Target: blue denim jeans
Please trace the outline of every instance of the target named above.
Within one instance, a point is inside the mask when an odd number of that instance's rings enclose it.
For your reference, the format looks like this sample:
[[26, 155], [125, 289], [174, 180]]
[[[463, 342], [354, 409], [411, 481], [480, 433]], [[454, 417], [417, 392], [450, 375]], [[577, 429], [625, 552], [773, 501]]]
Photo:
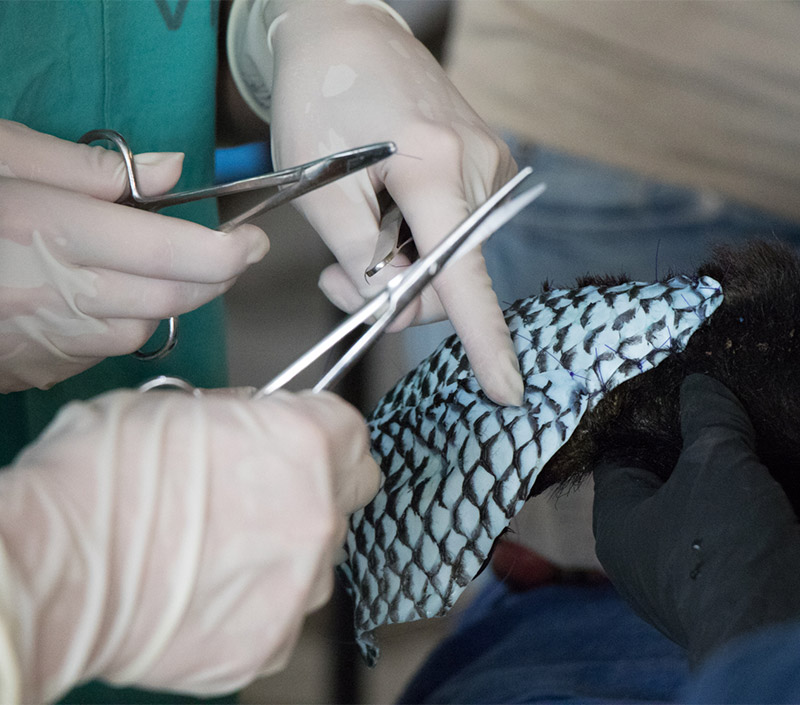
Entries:
[[679, 693], [689, 674], [685, 652], [635, 615], [610, 585], [598, 586], [550, 585], [517, 594], [495, 579], [475, 598], [452, 635], [442, 642], [415, 675], [400, 698], [400, 703], [509, 703], [576, 702], [584, 703], [669, 702]]
[[711, 246], [718, 243], [731, 244], [756, 237], [777, 238], [800, 243], [800, 223], [793, 223], [715, 195], [656, 182], [626, 170], [600, 164], [548, 149], [522, 145], [506, 137], [518, 164], [532, 166], [536, 177], [547, 183], [548, 189], [537, 201], [491, 238], [483, 250], [500, 300], [509, 302], [536, 293], [545, 279], [559, 286], [572, 286], [576, 277], [586, 274], [626, 274], [629, 279], [653, 281], [671, 272], [680, 273], [693, 270], [707, 257]]
[[504, 584], [493, 578], [465, 611], [454, 632], [438, 646], [407, 685], [399, 703], [665, 703], [800, 703], [800, 621], [776, 625], [741, 637], [719, 648], [695, 674], [689, 671], [684, 651], [634, 614], [611, 586], [550, 585], [519, 593], [510, 592]]

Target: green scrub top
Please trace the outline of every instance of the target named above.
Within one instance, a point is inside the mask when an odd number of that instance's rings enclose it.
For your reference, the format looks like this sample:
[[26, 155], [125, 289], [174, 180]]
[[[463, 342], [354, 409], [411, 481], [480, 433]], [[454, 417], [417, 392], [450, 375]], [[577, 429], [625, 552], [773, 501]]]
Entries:
[[[2, 0], [0, 6], [0, 118], [15, 120], [37, 130], [73, 141], [90, 129], [109, 128], [122, 132], [135, 152], [183, 151], [186, 155], [180, 189], [212, 184], [219, 0]], [[34, 390], [0, 396], [0, 466], [7, 465], [19, 450], [35, 438], [64, 402], [88, 398], [110, 389], [134, 386], [158, 374], [178, 375], [206, 388], [226, 385], [222, 301], [217, 300], [181, 318], [178, 345], [164, 360], [149, 362], [126, 356], [110, 359], [46, 391]], [[108, 689], [93, 683], [66, 696], [68, 702], [186, 702], [192, 699], [159, 694], [146, 697], [141, 691]], [[164, 212], [211, 226], [218, 223], [215, 202], [205, 201]], [[161, 329], [146, 347], [153, 348], [160, 344]]]
[[[0, 8], [0, 117], [17, 121], [40, 131], [73, 141], [92, 128], [109, 128], [122, 132], [135, 152], [180, 151], [186, 154], [180, 189], [212, 184], [215, 125], [214, 99], [217, 63], [218, 1], [205, 0], [102, 0], [2, 1]], [[181, 318], [177, 347], [162, 361], [140, 361], [129, 355], [112, 358], [46, 391], [34, 390], [0, 396], [0, 467], [9, 463], [21, 448], [35, 438], [67, 400], [90, 398], [109, 389], [134, 386], [157, 374], [178, 375], [201, 387], [225, 386], [226, 376], [222, 302], [221, 298]], [[163, 212], [212, 226], [218, 222], [214, 200], [169, 209]], [[163, 323], [145, 349], [156, 349], [165, 336]]]

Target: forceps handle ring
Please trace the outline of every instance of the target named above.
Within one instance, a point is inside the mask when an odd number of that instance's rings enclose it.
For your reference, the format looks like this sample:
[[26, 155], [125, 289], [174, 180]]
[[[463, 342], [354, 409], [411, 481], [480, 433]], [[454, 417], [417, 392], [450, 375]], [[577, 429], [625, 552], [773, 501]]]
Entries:
[[[146, 207], [139, 191], [132, 151], [124, 137], [119, 133], [113, 130], [103, 129], [88, 131], [78, 139], [78, 143], [85, 144], [100, 140], [106, 140], [114, 143], [121, 154], [127, 172], [129, 193], [123, 194], [116, 202], [122, 204], [132, 204], [141, 207]], [[167, 339], [162, 346], [151, 352], [147, 352], [142, 349], [132, 352], [133, 356], [142, 361], [151, 361], [163, 358], [174, 348], [177, 342], [178, 328], [178, 317], [169, 317], [168, 322], [168, 332]]]
[[130, 354], [142, 361], [151, 361], [161, 359], [171, 352], [177, 343], [179, 320], [177, 316], [167, 319], [168, 326], [167, 339], [159, 348], [151, 352], [147, 352], [142, 348]]
[[98, 129], [87, 132], [76, 141], [80, 144], [89, 144], [95, 141], [107, 140], [113, 143], [121, 154], [125, 167], [128, 180], [129, 193], [124, 194], [117, 199], [116, 203], [135, 205], [142, 208], [147, 208], [147, 199], [141, 195], [138, 186], [133, 154], [125, 138], [119, 133], [113, 130], [105, 129]]

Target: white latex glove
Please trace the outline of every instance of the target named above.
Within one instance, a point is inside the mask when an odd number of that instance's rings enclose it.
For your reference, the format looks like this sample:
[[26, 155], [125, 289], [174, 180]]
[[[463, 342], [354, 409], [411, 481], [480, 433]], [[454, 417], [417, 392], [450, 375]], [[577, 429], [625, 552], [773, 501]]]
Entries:
[[[380, 222], [376, 193], [386, 187], [409, 225], [420, 253], [427, 253], [463, 219], [517, 172], [509, 151], [462, 98], [430, 53], [391, 14], [374, 2], [287, 0], [236, 0], [231, 18], [229, 54], [234, 77], [251, 106], [271, 122], [272, 154], [277, 167], [300, 163], [346, 148], [387, 140], [395, 141], [400, 153], [368, 169], [296, 200], [296, 205], [325, 241], [340, 262], [324, 272], [319, 283], [331, 302], [350, 312], [383, 287], [407, 261], [401, 258], [368, 281], [364, 274], [374, 254]], [[461, 339], [482, 389], [495, 401], [506, 404], [522, 403], [523, 385], [510, 337], [479, 250], [451, 265], [407, 311], [393, 328], [449, 317]]]
[[70, 687], [89, 679], [204, 695], [229, 692], [285, 665], [306, 614], [322, 605], [332, 592], [333, 564], [341, 550], [348, 515], [368, 502], [378, 489], [379, 472], [370, 455], [365, 422], [353, 408], [330, 393], [278, 394], [256, 401], [221, 394], [197, 398], [182, 393], [118, 391], [66, 407], [35, 444], [0, 475], [0, 702], [52, 701]]
[[[218, 232], [193, 223], [112, 203], [126, 191], [127, 181], [122, 160], [116, 151], [68, 142], [8, 121], [0, 121], [0, 394], [32, 387], [46, 388], [109, 357], [133, 352], [145, 343], [161, 319], [192, 310], [225, 292], [248, 265], [262, 258], [270, 247], [264, 232], [247, 224], [229, 233]], [[182, 153], [150, 153], [135, 156], [143, 192], [149, 195], [167, 192], [181, 176]]]

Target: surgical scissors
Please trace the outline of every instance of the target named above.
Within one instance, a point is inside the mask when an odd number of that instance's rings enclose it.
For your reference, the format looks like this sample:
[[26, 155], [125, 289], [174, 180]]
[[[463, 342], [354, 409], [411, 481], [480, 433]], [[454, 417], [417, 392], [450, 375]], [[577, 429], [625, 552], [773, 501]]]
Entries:
[[[382, 142], [341, 151], [301, 165], [259, 176], [247, 178], [224, 184], [154, 196], [145, 196], [140, 191], [133, 154], [126, 139], [117, 131], [105, 129], [88, 131], [78, 139], [78, 143], [89, 144], [96, 141], [108, 141], [114, 144], [121, 154], [125, 166], [129, 190], [118, 199], [117, 203], [151, 211], [156, 211], [172, 206], [204, 199], [275, 187], [283, 187], [255, 205], [221, 225], [219, 229], [226, 233], [261, 213], [274, 208], [302, 195], [383, 160], [396, 152], [396, 145], [391, 142]], [[174, 347], [177, 341], [178, 317], [168, 319], [168, 340], [158, 349], [152, 352], [137, 351], [132, 354], [141, 360], [155, 360], [166, 356]]]
[[[364, 333], [357, 339], [319, 380], [312, 390], [317, 392], [333, 388], [407, 306], [438, 274], [444, 267], [481, 243], [545, 190], [545, 184], [530, 185], [532, 169], [527, 166], [470, 215], [430, 252], [393, 278], [385, 288], [269, 382], [254, 393], [253, 398], [266, 396], [284, 387], [302, 372], [332, 350], [361, 326], [373, 320]], [[162, 387], [177, 387], [196, 394], [203, 393], [181, 378], [161, 376], [144, 383], [139, 390], [146, 391]]]

